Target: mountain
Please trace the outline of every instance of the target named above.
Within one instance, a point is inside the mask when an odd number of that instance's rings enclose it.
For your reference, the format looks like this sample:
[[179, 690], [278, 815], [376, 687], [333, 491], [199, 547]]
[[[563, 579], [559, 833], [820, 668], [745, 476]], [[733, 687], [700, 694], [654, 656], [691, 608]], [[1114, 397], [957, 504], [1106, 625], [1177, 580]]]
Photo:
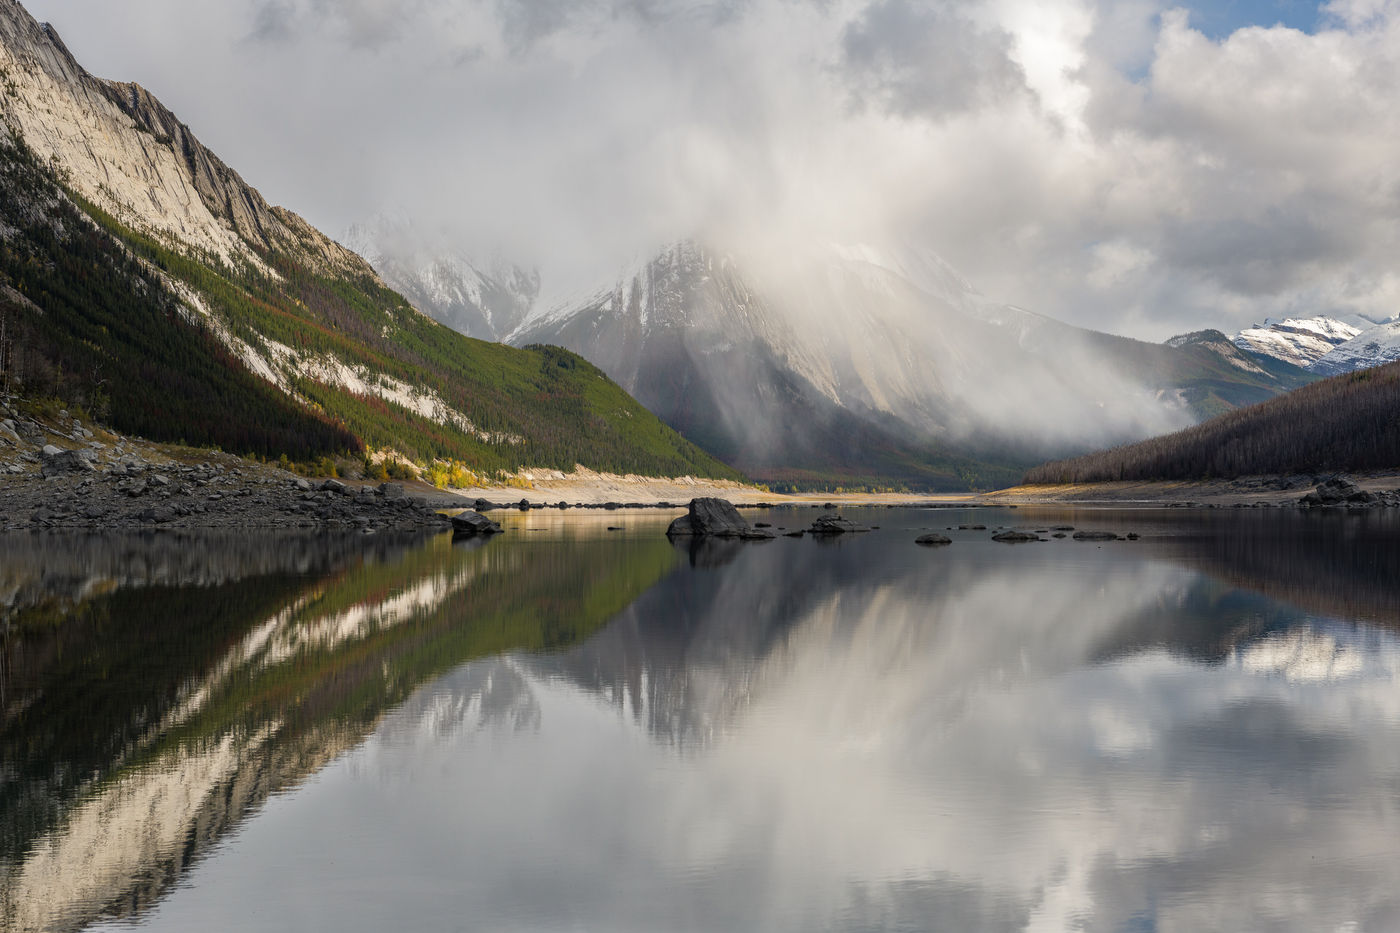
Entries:
[[1359, 333], [1345, 342], [1340, 344], [1310, 367], [1313, 371], [1323, 375], [1334, 375], [1363, 369], [1380, 365], [1400, 359], [1400, 320], [1392, 320], [1372, 327]]
[[448, 327], [475, 338], [494, 341], [502, 339], [523, 321], [540, 295], [540, 278], [537, 271], [524, 269], [498, 257], [486, 262], [449, 249], [421, 234], [409, 218], [380, 215], [369, 222], [352, 226], [344, 237], [345, 244], [367, 260], [381, 276], [417, 308]]
[[1361, 330], [1342, 321], [1322, 316], [1305, 319], [1265, 320], [1264, 324], [1243, 330], [1232, 338], [1234, 344], [1244, 350], [1264, 355], [1306, 368], [1317, 362], [1338, 346], [1357, 336]]
[[1047, 463], [1027, 473], [1026, 483], [1049, 484], [1151, 480], [1185, 480], [1277, 474], [1391, 470], [1400, 467], [1400, 362], [1329, 378], [1260, 404], [1240, 409], [1177, 433], [1065, 461]]
[[51, 26], [38, 24], [16, 0], [0, 0], [0, 240], [0, 325], [4, 382], [32, 395], [57, 396], [130, 433], [264, 455], [305, 458], [377, 447], [415, 459], [454, 458], [484, 471], [573, 466], [652, 474], [734, 476], [733, 471], [675, 434], [594, 367], [562, 349], [517, 349], [467, 338], [423, 315], [386, 286], [366, 262], [284, 208], [272, 207], [153, 96], [137, 85], [100, 80], [81, 68]]
[[987, 300], [935, 255], [913, 251], [834, 246], [778, 257], [742, 256], [686, 240], [633, 267], [590, 295], [550, 308], [537, 308], [507, 340], [518, 345], [544, 341], [565, 346], [593, 361], [676, 430], [753, 476], [772, 481], [881, 478], [932, 486], [996, 483], [1055, 452], [1077, 451], [1157, 434], [1303, 384], [1311, 377], [1296, 368], [1246, 357], [1221, 337], [1221, 347], [1154, 345], [1074, 328], [1032, 312]]

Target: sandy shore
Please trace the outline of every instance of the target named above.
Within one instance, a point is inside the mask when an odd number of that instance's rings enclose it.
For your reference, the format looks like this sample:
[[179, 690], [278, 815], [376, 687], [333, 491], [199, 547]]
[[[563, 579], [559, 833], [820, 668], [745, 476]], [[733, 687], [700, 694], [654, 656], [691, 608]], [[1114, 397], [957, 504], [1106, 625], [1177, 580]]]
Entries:
[[[1249, 477], [1233, 480], [1129, 482], [1097, 483], [1060, 486], [1032, 485], [1015, 487], [976, 497], [979, 502], [990, 505], [1056, 503], [1123, 505], [1181, 505], [1189, 503], [1220, 506], [1250, 505], [1267, 503], [1278, 506], [1293, 506], [1327, 476], [1319, 475], [1298, 475], [1289, 477]], [[1347, 477], [1367, 492], [1381, 492], [1400, 489], [1400, 471], [1368, 474], [1352, 474]]]

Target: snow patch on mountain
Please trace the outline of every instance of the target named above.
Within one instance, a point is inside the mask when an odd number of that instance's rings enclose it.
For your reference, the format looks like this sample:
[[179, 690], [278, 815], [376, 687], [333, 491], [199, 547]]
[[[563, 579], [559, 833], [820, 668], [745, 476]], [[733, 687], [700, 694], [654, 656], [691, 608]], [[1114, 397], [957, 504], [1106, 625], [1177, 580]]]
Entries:
[[1377, 366], [1400, 359], [1400, 318], [1371, 327], [1336, 347], [1309, 367], [1312, 371], [1325, 376], [1331, 376]]
[[1268, 356], [1306, 368], [1328, 354], [1335, 348], [1360, 334], [1360, 329], [1344, 322], [1323, 316], [1304, 319], [1289, 318], [1282, 321], [1265, 320], [1264, 324], [1243, 330], [1232, 339], [1235, 345], [1244, 350]]
[[498, 341], [518, 327], [534, 308], [540, 292], [540, 274], [520, 267], [498, 254], [481, 259], [449, 247], [446, 236], [436, 237], [422, 232], [403, 214], [383, 213], [365, 223], [351, 226], [342, 239], [347, 247], [365, 257], [386, 282], [420, 310], [448, 327], [479, 339]]

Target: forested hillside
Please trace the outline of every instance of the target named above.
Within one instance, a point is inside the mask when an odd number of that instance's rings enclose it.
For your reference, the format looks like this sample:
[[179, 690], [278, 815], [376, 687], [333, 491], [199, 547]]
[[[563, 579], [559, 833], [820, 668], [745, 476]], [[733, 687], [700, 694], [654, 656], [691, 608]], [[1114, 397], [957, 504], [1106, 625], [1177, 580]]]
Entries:
[[1148, 480], [1185, 480], [1271, 474], [1400, 469], [1400, 362], [1320, 381], [1258, 405], [1233, 411], [1200, 425], [1169, 435], [1069, 460], [1047, 463], [1028, 472], [1025, 483], [1050, 484]]

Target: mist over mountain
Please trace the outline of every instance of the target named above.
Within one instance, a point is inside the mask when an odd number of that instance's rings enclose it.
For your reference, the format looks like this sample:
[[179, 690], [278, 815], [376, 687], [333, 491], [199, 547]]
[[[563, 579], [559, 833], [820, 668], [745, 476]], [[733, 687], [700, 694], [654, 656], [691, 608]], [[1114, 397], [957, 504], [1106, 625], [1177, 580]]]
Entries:
[[942, 260], [927, 251], [834, 245], [807, 247], [772, 241], [729, 252], [687, 239], [626, 270], [610, 284], [584, 297], [535, 310], [506, 340], [517, 345], [554, 342], [594, 362], [682, 434], [753, 475], [775, 479], [825, 473], [851, 477], [876, 475], [929, 482], [990, 478], [1011, 465], [1165, 433], [1237, 404], [1261, 400], [1306, 381], [1306, 374], [1261, 366], [1222, 339], [1218, 347], [1153, 345], [1074, 328], [1038, 314], [986, 299]]
[[347, 247], [364, 257], [385, 280], [389, 282], [416, 307], [439, 322], [469, 336], [484, 340], [501, 340], [523, 322], [540, 295], [540, 276], [537, 271], [524, 269], [499, 255], [483, 260], [460, 251], [449, 251], [441, 241], [424, 235], [407, 215], [401, 214], [381, 214], [363, 224], [352, 225], [341, 238]]

